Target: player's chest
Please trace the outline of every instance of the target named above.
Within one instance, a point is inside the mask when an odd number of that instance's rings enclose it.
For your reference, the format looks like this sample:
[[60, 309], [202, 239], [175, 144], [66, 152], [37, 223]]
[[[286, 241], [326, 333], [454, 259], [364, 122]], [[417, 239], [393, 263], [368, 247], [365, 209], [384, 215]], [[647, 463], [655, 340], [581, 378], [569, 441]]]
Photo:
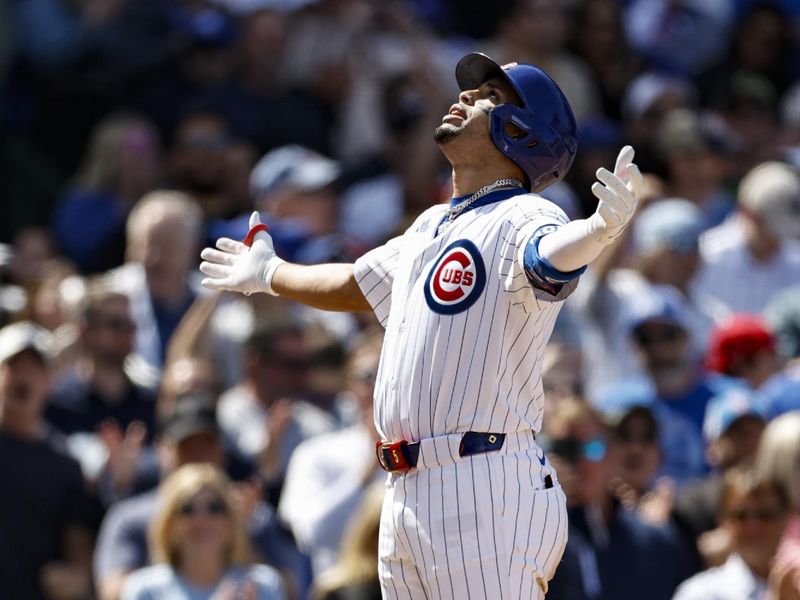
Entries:
[[[423, 228], [411, 237], [401, 251], [399, 266], [392, 292], [393, 308], [418, 311], [426, 311], [436, 315], [456, 315], [474, 306], [490, 290], [499, 283], [500, 243], [506, 234], [502, 225], [486, 219], [464, 219], [464, 223], [456, 223], [443, 235], [434, 236], [434, 231]], [[439, 225], [437, 220], [431, 227]]]

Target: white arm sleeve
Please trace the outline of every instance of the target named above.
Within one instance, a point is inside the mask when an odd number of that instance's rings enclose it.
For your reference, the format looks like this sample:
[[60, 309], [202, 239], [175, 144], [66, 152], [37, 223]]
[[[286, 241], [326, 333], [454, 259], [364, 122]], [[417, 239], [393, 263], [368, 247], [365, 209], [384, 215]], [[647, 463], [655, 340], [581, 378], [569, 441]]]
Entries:
[[589, 229], [587, 220], [581, 219], [572, 221], [545, 235], [541, 239], [538, 247], [540, 256], [556, 269], [563, 272], [575, 271], [595, 260], [606, 246], [598, 241]]

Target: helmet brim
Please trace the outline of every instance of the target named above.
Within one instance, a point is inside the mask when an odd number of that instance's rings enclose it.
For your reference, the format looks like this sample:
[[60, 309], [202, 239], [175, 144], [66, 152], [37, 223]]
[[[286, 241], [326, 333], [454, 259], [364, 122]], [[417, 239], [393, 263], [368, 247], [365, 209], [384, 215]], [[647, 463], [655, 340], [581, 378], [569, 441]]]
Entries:
[[507, 79], [500, 65], [483, 53], [469, 53], [458, 61], [455, 74], [457, 82], [461, 91], [478, 88], [482, 84], [494, 77], [499, 77]]

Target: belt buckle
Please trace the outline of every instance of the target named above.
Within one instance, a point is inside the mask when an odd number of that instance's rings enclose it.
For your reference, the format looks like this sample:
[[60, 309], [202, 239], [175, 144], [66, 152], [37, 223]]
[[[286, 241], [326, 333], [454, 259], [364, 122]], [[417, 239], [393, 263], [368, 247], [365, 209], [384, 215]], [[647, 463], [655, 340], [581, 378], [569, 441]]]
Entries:
[[384, 442], [379, 440], [376, 444], [376, 454], [379, 465], [387, 472], [405, 472], [413, 468], [407, 461], [404, 449], [408, 442], [404, 440], [393, 442]]

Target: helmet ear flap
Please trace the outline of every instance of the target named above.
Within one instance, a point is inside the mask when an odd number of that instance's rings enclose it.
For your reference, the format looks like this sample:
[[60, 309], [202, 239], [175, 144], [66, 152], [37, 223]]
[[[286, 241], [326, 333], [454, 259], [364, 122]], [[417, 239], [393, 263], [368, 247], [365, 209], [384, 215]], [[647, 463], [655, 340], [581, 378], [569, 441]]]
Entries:
[[531, 173], [530, 154], [536, 150], [542, 140], [540, 132], [534, 131], [532, 127], [526, 122], [525, 113], [521, 108], [510, 104], [504, 104], [494, 108], [491, 114], [490, 135], [495, 146], [513, 162], [523, 170], [526, 176], [526, 186], [529, 190], [537, 188], [536, 183], [530, 180]]

